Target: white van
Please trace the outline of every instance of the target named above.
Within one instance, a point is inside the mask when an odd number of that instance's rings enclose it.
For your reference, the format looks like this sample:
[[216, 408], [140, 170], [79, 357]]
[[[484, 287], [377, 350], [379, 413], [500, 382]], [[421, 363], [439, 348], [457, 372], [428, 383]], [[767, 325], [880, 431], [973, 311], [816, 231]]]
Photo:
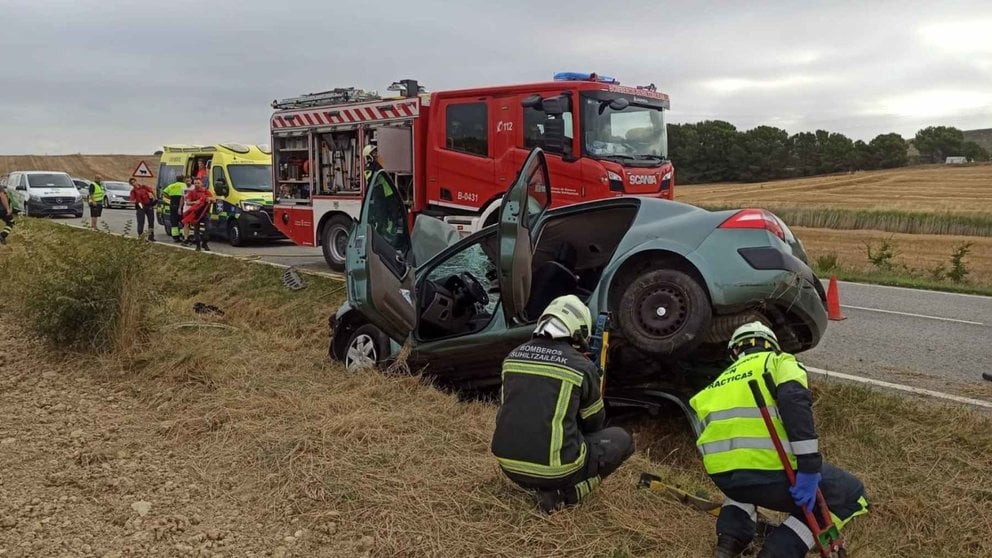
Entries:
[[71, 215], [82, 218], [84, 199], [67, 173], [54, 171], [15, 171], [8, 175], [5, 187], [13, 210], [23, 215], [38, 216]]

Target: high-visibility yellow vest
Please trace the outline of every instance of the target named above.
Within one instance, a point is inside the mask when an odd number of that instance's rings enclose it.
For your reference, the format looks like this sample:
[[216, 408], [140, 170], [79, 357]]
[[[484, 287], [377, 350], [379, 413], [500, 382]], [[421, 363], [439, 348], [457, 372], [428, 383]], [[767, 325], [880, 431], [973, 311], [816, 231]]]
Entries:
[[760, 352], [744, 356], [721, 374], [716, 380], [693, 397], [689, 402], [702, 424], [702, 432], [697, 441], [707, 473], [716, 474], [741, 469], [770, 470], [783, 470], [782, 465], [754, 399], [748, 381], [756, 380], [767, 405], [774, 425], [793, 467], [796, 468], [796, 460], [775, 403], [776, 399], [769, 390], [763, 377], [766, 371], [770, 372], [775, 386], [790, 381], [796, 381], [808, 388], [807, 374], [792, 354]]
[[170, 184], [164, 188], [163, 187], [162, 193], [169, 198], [181, 196], [186, 186], [185, 182], [178, 181]]
[[92, 182], [93, 192], [90, 197], [92, 204], [98, 204], [103, 202], [105, 196], [105, 192], [101, 184], [97, 182]]

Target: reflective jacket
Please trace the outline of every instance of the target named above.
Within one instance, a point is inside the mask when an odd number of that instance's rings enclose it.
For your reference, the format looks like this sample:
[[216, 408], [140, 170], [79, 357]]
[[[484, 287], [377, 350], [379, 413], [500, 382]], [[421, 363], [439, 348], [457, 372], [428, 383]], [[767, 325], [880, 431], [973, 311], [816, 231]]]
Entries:
[[180, 197], [183, 193], [183, 191], [186, 187], [186, 183], [179, 181], [170, 184], [163, 188], [162, 193], [165, 196], [171, 199]]
[[[742, 356], [713, 382], [693, 397], [690, 402], [703, 427], [697, 442], [707, 473], [712, 475], [738, 470], [781, 471], [783, 467], [759, 412], [749, 385], [749, 380], [756, 380], [792, 466], [803, 472], [820, 472], [821, 462], [812, 411], [812, 398], [805, 369], [790, 354], [761, 351]], [[763, 376], [766, 371], [771, 374], [773, 394]]]
[[579, 471], [586, 464], [587, 448], [583, 434], [601, 430], [605, 417], [598, 367], [565, 341], [536, 338], [513, 350], [504, 361], [502, 371], [501, 405], [497, 417], [491, 448], [500, 465], [505, 471], [540, 479], [560, 479]]
[[103, 202], [105, 195], [104, 189], [100, 183], [95, 181], [90, 184], [89, 192], [90, 196], [89, 203], [93, 205], [101, 204]]

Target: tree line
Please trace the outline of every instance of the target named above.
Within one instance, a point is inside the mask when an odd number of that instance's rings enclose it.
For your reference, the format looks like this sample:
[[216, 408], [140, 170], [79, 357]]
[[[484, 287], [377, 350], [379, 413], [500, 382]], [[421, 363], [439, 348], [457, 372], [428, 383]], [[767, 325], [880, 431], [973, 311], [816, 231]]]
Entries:
[[[974, 161], [988, 161], [991, 157], [986, 150], [974, 142], [964, 140], [963, 131], [952, 127], [932, 126], [919, 130], [914, 138], [908, 141], [896, 133], [880, 134], [869, 142], [853, 140], [839, 133], [820, 130], [789, 135], [785, 130], [769, 126], [761, 126], [742, 132], [728, 122], [713, 120], [696, 123], [668, 125], [669, 156], [677, 168], [679, 182], [685, 184], [728, 181], [749, 182], [862, 170], [884, 169], [905, 166], [911, 163], [941, 163], [949, 156], [962, 156]], [[911, 158], [908, 151], [910, 144], [919, 152], [919, 156]]]

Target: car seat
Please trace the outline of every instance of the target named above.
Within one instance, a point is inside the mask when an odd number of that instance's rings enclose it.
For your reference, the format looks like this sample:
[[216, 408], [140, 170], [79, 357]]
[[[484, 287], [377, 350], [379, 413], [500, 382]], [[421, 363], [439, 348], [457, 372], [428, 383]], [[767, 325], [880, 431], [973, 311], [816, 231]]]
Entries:
[[575, 271], [575, 267], [577, 260], [577, 251], [569, 242], [562, 242], [558, 247], [553, 258], [540, 265], [534, 272], [532, 276], [532, 290], [526, 309], [526, 316], [531, 319], [536, 319], [555, 298], [570, 294], [576, 294], [578, 287], [578, 277]]

